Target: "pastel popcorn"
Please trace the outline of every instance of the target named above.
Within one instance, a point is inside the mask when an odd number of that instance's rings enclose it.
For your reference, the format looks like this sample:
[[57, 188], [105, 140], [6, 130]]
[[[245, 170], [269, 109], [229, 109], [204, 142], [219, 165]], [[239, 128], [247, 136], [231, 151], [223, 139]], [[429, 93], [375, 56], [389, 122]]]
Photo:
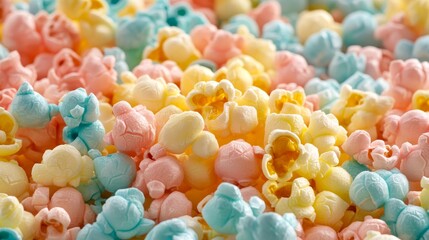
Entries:
[[[4, 25], [2, 33], [4, 40], [3, 44], [9, 49], [18, 51], [23, 58], [23, 62], [27, 63], [31, 62], [42, 49], [42, 40], [40, 35], [36, 30], [36, 24], [35, 17], [29, 13], [24, 11], [15, 11], [14, 13], [10, 14], [10, 18], [4, 21]], [[16, 31], [16, 26], [20, 26], [19, 31]], [[24, 38], [19, 36], [27, 36]]]
[[328, 72], [330, 77], [335, 79], [340, 83], [342, 83], [348, 78], [357, 72], [364, 72], [366, 65], [366, 60], [365, 56], [354, 54], [356, 53], [348, 53], [344, 54], [338, 51], [334, 56], [329, 65]]
[[161, 64], [155, 64], [151, 61], [146, 59], [147, 60], [142, 60], [142, 62], [133, 69], [133, 72], [138, 79], [140, 76], [147, 75], [154, 79], [162, 77], [167, 83], [179, 83], [182, 76], [182, 70], [178, 67], [176, 63], [172, 61], [166, 61]]
[[[129, 187], [136, 175], [136, 168], [135, 163], [132, 158], [126, 155], [121, 153], [111, 154], [106, 156], [102, 156], [101, 153], [96, 150], [90, 150], [89, 155], [93, 158], [94, 168], [95, 174], [97, 178], [106, 190], [110, 192], [116, 192], [117, 190]], [[114, 181], [111, 180], [114, 179]]]
[[375, 39], [374, 34], [377, 24], [376, 19], [370, 14], [366, 12], [362, 11], [357, 11], [352, 13], [345, 18], [343, 22], [343, 33], [342, 31], [345, 46], [348, 47], [352, 45], [371, 46], [375, 46], [379, 45], [378, 41]]
[[365, 239], [369, 232], [374, 231], [378, 232], [382, 234], [390, 234], [390, 230], [389, 228], [385, 222], [379, 219], [374, 219], [370, 216], [366, 216], [363, 222], [361, 221], [354, 222], [350, 225], [341, 231], [340, 234], [341, 237], [346, 239], [351, 238], [356, 238]]
[[[168, 105], [175, 105], [183, 110], [187, 110], [187, 106], [185, 104], [185, 97], [180, 94], [180, 89], [175, 84], [171, 83], [167, 83], [161, 78], [153, 79], [146, 75], [144, 75], [137, 80], [131, 95], [134, 99], [137, 104], [145, 105], [147, 109], [155, 113], [164, 107]], [[156, 89], [156, 91], [152, 90]]]
[[12, 229], [18, 233], [22, 239], [32, 239], [34, 236], [34, 229], [33, 227], [35, 223], [35, 218], [30, 214], [24, 211], [23, 206], [19, 202], [17, 198], [12, 196], [8, 196], [7, 194], [1, 193], [0, 196], [0, 206], [2, 210], [0, 217], [0, 226], [3, 228], [7, 228]]
[[192, 212], [192, 202], [187, 198], [185, 194], [177, 191], [172, 192], [167, 194], [160, 198], [154, 199], [148, 209], [148, 213], [147, 217], [157, 222], [161, 222], [172, 219], [184, 216], [190, 216]]
[[246, 26], [249, 30], [254, 36], [259, 36], [259, 28], [255, 20], [253, 19], [249, 16], [242, 14], [241, 15], [237, 15], [229, 19], [228, 23], [222, 26], [222, 29], [232, 33], [236, 33], [237, 32], [239, 27], [242, 25]]
[[341, 167], [337, 166], [339, 162], [337, 155], [333, 152], [328, 152], [321, 154], [319, 159], [320, 163], [320, 171], [316, 178], [315, 177], [316, 189], [319, 191], [328, 191], [337, 195], [345, 201], [349, 202], [349, 190], [353, 180], [350, 174], [346, 170]]
[[348, 85], [357, 90], [372, 92], [379, 94], [383, 92], [388, 88], [388, 84], [384, 79], [380, 78], [376, 80], [372, 79], [370, 76], [360, 72], [355, 72], [354, 74], [345, 80], [342, 84], [343, 85]]
[[368, 131], [373, 139], [376, 137], [376, 129], [375, 124], [382, 119], [380, 117], [392, 108], [394, 103], [393, 99], [389, 97], [379, 96], [373, 93], [364, 92], [356, 90], [351, 90], [350, 86], [344, 85], [341, 89], [340, 98], [334, 105], [330, 111], [338, 118], [340, 124], [346, 128], [349, 133], [360, 129]]
[[[116, 117], [116, 121], [111, 132], [107, 133], [104, 138], [107, 143], [116, 145], [119, 151], [132, 156], [140, 154], [150, 147], [154, 143], [156, 131], [155, 124], [155, 118], [153, 113], [140, 105], [134, 108], [132, 108], [126, 101], [122, 101], [113, 105], [113, 113]], [[132, 140], [133, 145], [129, 144]]]
[[401, 43], [399, 43], [406, 40], [413, 41], [416, 39], [416, 33], [412, 31], [409, 27], [404, 24], [404, 15], [398, 14], [393, 17], [390, 21], [383, 25], [378, 27], [374, 33], [376, 38], [382, 41], [384, 47], [388, 50], [392, 52], [396, 52]]
[[103, 125], [98, 119], [100, 114], [99, 110], [98, 101], [93, 94], [88, 96], [84, 89], [80, 88], [66, 94], [61, 101], [59, 105], [61, 115], [63, 118], [67, 126], [63, 130], [63, 140], [77, 148], [80, 152], [85, 154], [91, 149], [101, 149], [103, 145], [102, 138], [105, 132]]
[[295, 53], [300, 53], [303, 48], [294, 34], [294, 29], [291, 25], [284, 22], [280, 20], [274, 20], [265, 24], [262, 31], [262, 38], [270, 40], [275, 44], [276, 50], [282, 51], [284, 50], [289, 51]]
[[187, 104], [191, 110], [197, 111], [201, 113], [209, 129], [219, 136], [224, 137], [233, 134], [244, 134], [253, 130], [258, 125], [258, 121], [256, 109], [250, 106], [239, 106], [237, 103], [233, 102], [237, 97], [241, 95], [240, 91], [236, 90], [230, 82], [226, 80], [223, 80], [218, 83], [213, 81], [205, 82], [201, 82], [195, 85], [193, 90], [188, 94], [186, 100]]
[[276, 213], [283, 214], [289, 212], [293, 213], [299, 218], [306, 218], [312, 221], [316, 218], [315, 210], [313, 206], [315, 199], [315, 195], [314, 191], [309, 182], [306, 178], [301, 177], [295, 179], [291, 182], [287, 182], [279, 183], [275, 181], [269, 180], [264, 184], [263, 189], [263, 194], [268, 200], [275, 209]]
[[[156, 39], [156, 35], [157, 33], [155, 28], [158, 26], [151, 20], [157, 18], [161, 18], [160, 14], [157, 12], [151, 15], [147, 13], [136, 14], [134, 18], [124, 18], [119, 22], [116, 30], [116, 34], [115, 38], [117, 46], [124, 50], [124, 52], [126, 55], [126, 61], [130, 68], [137, 66], [142, 59], [142, 55], [145, 47], [153, 43]], [[128, 36], [133, 33], [133, 38], [123, 36]]]
[[197, 234], [190, 228], [189, 228], [183, 220], [179, 219], [172, 219], [170, 220], [164, 221], [153, 228], [146, 237], [147, 240], [164, 239], [170, 238], [172, 237], [180, 239], [184, 239], [197, 240], [198, 238]]
[[342, 0], [338, 0], [340, 1], [337, 1], [336, 6], [344, 15], [347, 15], [354, 12], [358, 11], [362, 11], [371, 13], [375, 11], [375, 3], [371, 1], [365, 0], [361, 0], [354, 2], [350, 3], [346, 1]]
[[261, 3], [255, 8], [250, 12], [248, 13], [255, 21], [258, 25], [259, 29], [263, 29], [264, 25], [268, 23], [275, 20], [281, 19], [281, 11], [280, 4], [276, 1], [265, 1]]
[[238, 62], [243, 64], [244, 69], [245, 69], [249, 72], [253, 79], [253, 86], [257, 87], [265, 91], [269, 90], [271, 83], [269, 75], [266, 71], [264, 66], [258, 61], [252, 57], [247, 55], [241, 55], [239, 56], [231, 59], [227, 62], [227, 66], [230, 63]]
[[[323, 30], [319, 32], [312, 35], [305, 43], [303, 53], [307, 60], [308, 61], [318, 67], [325, 67], [329, 66], [330, 61], [332, 60], [336, 52], [340, 50], [342, 46], [342, 42], [340, 36], [336, 32], [329, 30]], [[324, 46], [322, 47], [320, 46], [321, 42]]]
[[375, 47], [369, 46], [365, 47], [355, 46], [350, 46], [347, 50], [347, 52], [354, 52], [360, 55], [364, 55], [366, 59], [365, 73], [369, 75], [375, 79], [385, 76], [385, 75], [389, 70], [390, 63], [393, 59], [392, 53], [384, 49], [380, 49]]
[[412, 104], [412, 108], [414, 109], [418, 109], [426, 112], [427, 111], [428, 97], [428, 91], [424, 90], [417, 90], [413, 95]]
[[392, 234], [402, 239], [413, 239], [419, 236], [425, 236], [427, 231], [426, 227], [428, 220], [428, 216], [424, 209], [420, 207], [411, 205], [405, 205], [401, 200], [395, 199], [390, 199], [386, 204], [385, 208], [385, 212], [382, 218], [388, 225], [390, 229]]
[[32, 170], [32, 178], [37, 182], [43, 185], [64, 187], [67, 185], [74, 186], [78, 186], [80, 182], [88, 182], [93, 175], [93, 164], [91, 159], [87, 156], [81, 156], [80, 152], [74, 147], [70, 145], [61, 145], [44, 153], [42, 162], [39, 164], [35, 164]]
[[399, 157], [400, 159], [400, 165], [399, 169], [406, 175], [409, 180], [414, 182], [420, 180], [423, 176], [427, 176], [426, 159], [425, 157], [427, 153], [427, 146], [428, 134], [424, 133], [418, 138], [418, 142], [416, 145], [412, 145], [408, 142], [404, 143], [401, 147], [401, 153]]
[[2, 69], [1, 80], [0, 86], [2, 89], [11, 88], [19, 89], [22, 84], [27, 81], [31, 84], [36, 80], [36, 72], [34, 68], [28, 67], [24, 67], [21, 62], [21, 58], [19, 53], [13, 50], [7, 57], [0, 60], [0, 69]]
[[18, 125], [16, 121], [12, 115], [7, 111], [4, 109], [0, 107], [0, 123], [1, 121], [0, 128], [0, 156], [8, 156], [14, 154], [20, 150], [22, 145], [22, 140], [18, 139], [15, 138], [15, 135], [18, 129]]
[[208, 201], [204, 207], [202, 211], [203, 216], [206, 220], [209, 225], [217, 231], [222, 233], [231, 234], [238, 233], [237, 225], [241, 218], [249, 215], [253, 215], [252, 211], [250, 207], [242, 198], [241, 194], [239, 190], [236, 186], [225, 183], [221, 183], [218, 187], [213, 198]]
[[191, 92], [194, 87], [195, 84], [202, 81], [206, 82], [214, 79], [214, 74], [210, 69], [203, 66], [197, 65], [193, 65], [189, 67], [183, 72], [183, 75], [180, 81], [180, 87], [181, 93], [185, 96], [186, 96]]
[[319, 224], [326, 225], [336, 228], [340, 227], [342, 223], [341, 219], [344, 215], [346, 211], [349, 206], [349, 204], [336, 194], [329, 191], [323, 191], [317, 194], [313, 206], [315, 211], [316, 217], [314, 221]]
[[94, 94], [87, 95], [86, 90], [80, 88], [71, 92], [70, 92], [63, 97], [59, 105], [59, 109], [60, 113], [68, 127], [72, 128], [77, 127], [81, 124], [88, 124], [97, 121], [99, 114], [98, 101]]
[[338, 121], [333, 114], [326, 114], [321, 111], [316, 111], [311, 114], [308, 127], [303, 136], [303, 141], [315, 145], [318, 149], [320, 154], [325, 153], [323, 152], [333, 151], [339, 156], [340, 152], [339, 147], [345, 141], [347, 137], [347, 131], [343, 127], [339, 125]]
[[[173, 156], [165, 155], [167, 156], [157, 156], [152, 159], [146, 156], [140, 163], [138, 172], [133, 184], [133, 186], [137, 188], [154, 199], [160, 198], [169, 191], [178, 188], [182, 183], [184, 179], [184, 172], [183, 168], [179, 163], [177, 159]], [[161, 174], [166, 171], [170, 172], [168, 176]]]
[[[426, 113], [420, 110], [412, 110], [407, 112], [400, 116], [394, 114], [387, 116], [384, 122], [384, 127], [383, 136], [389, 144], [395, 144], [399, 146], [406, 142], [413, 144], [417, 144], [419, 138], [423, 133], [427, 132], [426, 117]], [[411, 132], [404, 129], [408, 129], [408, 126], [412, 126], [414, 130]]]
[[271, 42], [264, 39], [257, 38], [250, 34], [246, 27], [241, 27], [238, 31], [238, 35], [244, 38], [244, 43], [242, 47], [242, 53], [250, 56], [256, 59], [263, 65], [265, 69], [274, 69], [274, 60], [276, 53], [275, 45]]
[[221, 20], [225, 20], [237, 14], [243, 13], [247, 13], [251, 8], [251, 1], [245, 0], [241, 0], [233, 3], [225, 0], [215, 1], [214, 8], [217, 15]]
[[[252, 146], [246, 142], [242, 140], [235, 140], [219, 148], [218, 156], [215, 161], [215, 171], [218, 176], [224, 181], [232, 183], [237, 183], [242, 186], [246, 186], [250, 185], [257, 180], [260, 174], [260, 161], [262, 158], [264, 152], [261, 148], [256, 146]], [[241, 169], [239, 174], [237, 174], [237, 169]]]
[[114, 68], [115, 66], [115, 58], [111, 56], [103, 56], [101, 52], [97, 49], [91, 49], [85, 56], [82, 61], [82, 64], [79, 70], [79, 73], [82, 77], [85, 82], [85, 88], [88, 92], [96, 94], [102, 94], [105, 96], [109, 97], [113, 94], [114, 85], [116, 84], [117, 74]]
[[[350, 199], [359, 207], [368, 211], [372, 211], [382, 206], [390, 199], [394, 198], [403, 200], [409, 190], [408, 181], [405, 176], [396, 169], [390, 171], [384, 170], [378, 170], [375, 172], [370, 172], [366, 171], [361, 173], [354, 179], [350, 189]], [[363, 192], [366, 194], [356, 194], [359, 192]]]
[[320, 168], [320, 165], [318, 160], [319, 154], [317, 149], [314, 145], [308, 144], [303, 145], [298, 137], [293, 133], [287, 130], [275, 130], [269, 135], [268, 143], [265, 149], [266, 153], [263, 158], [262, 163], [263, 168], [262, 169], [265, 176], [270, 180], [276, 180], [281, 182], [290, 180], [294, 173], [310, 179], [315, 178]]
[[390, 170], [396, 167], [399, 163], [399, 159], [400, 151], [399, 147], [395, 145], [391, 146], [390, 145], [386, 145], [384, 141], [378, 140], [371, 142], [371, 138], [367, 131], [358, 130], [353, 132], [342, 146], [345, 152], [350, 155], [360, 163], [376, 169], [383, 169]]
[[89, 48], [97, 46], [105, 47], [109, 47], [113, 45], [115, 37], [115, 27], [112, 20], [103, 14], [107, 12], [107, 5], [103, 2], [96, 1], [85, 4], [85, 1], [75, 1], [69, 2], [61, 0], [57, 2], [57, 8], [62, 12], [68, 17], [72, 19], [79, 19], [79, 26], [81, 33], [82, 38], [81, 47], [85, 48]]
[[317, 225], [305, 231], [305, 238], [303, 238], [307, 240], [312, 239], [315, 237], [319, 237], [322, 239], [330, 240], [334, 240], [338, 239], [338, 237], [336, 231], [330, 227], [322, 225]]
[[264, 144], [266, 145], [268, 143], [270, 135], [272, 132], [278, 129], [290, 131], [298, 136], [302, 136], [302, 134], [306, 131], [307, 127], [303, 120], [302, 116], [295, 114], [276, 114], [272, 113], [267, 116], [265, 126]]
[[422, 190], [419, 197], [420, 198], [421, 206], [422, 207], [427, 210], [429, 208], [427, 198], [428, 200], [428, 187], [429, 179], [426, 177], [422, 177], [420, 183]]
[[40, 230], [36, 232], [36, 237], [41, 238], [54, 238], [56, 237], [64, 239], [73, 239], [76, 235], [79, 230], [79, 228], [68, 229], [70, 222], [70, 218], [66, 212], [61, 208], [53, 208], [50, 210], [44, 208], [37, 214], [35, 218], [36, 224], [36, 228]]
[[428, 53], [427, 48], [428, 42], [428, 38], [427, 36], [423, 36], [419, 38], [414, 43], [408, 40], [401, 39], [395, 48], [395, 56], [400, 59], [415, 58], [416, 58], [421, 61], [427, 61], [429, 60], [427, 56]]
[[24, 197], [28, 193], [29, 183], [28, 179], [24, 170], [22, 167], [20, 167], [16, 161], [6, 161], [3, 159], [1, 159], [0, 164], [1, 168], [0, 175], [0, 181], [1, 185], [0, 191], [5, 194], [19, 198]]
[[282, 83], [288, 84], [294, 82], [300, 86], [304, 86], [314, 75], [314, 69], [307, 64], [306, 60], [302, 56], [291, 53], [285, 51], [283, 52], [277, 52], [275, 59], [275, 67], [277, 72], [273, 80], [272, 89]]
[[[54, 116], [58, 113], [58, 107], [52, 104], [49, 104], [39, 93], [35, 92], [31, 86], [28, 82], [24, 82], [20, 87], [11, 104], [10, 109], [11, 113], [15, 118], [19, 126], [23, 127], [40, 128], [45, 127], [52, 118]], [[29, 114], [31, 114], [31, 118], [29, 118]]]
[[[195, 112], [189, 111], [171, 116], [159, 133], [158, 141], [161, 146], [171, 153], [178, 154], [185, 152], [190, 147], [197, 156], [206, 157], [210, 157], [217, 153], [219, 146], [216, 139], [213, 134], [204, 130], [204, 121], [200, 115]], [[178, 138], [183, 140], [179, 144], [176, 140]], [[176, 131], [180, 128], [181, 132]]]
[[243, 38], [240, 36], [234, 35], [228, 32], [221, 30], [215, 32], [202, 53], [204, 58], [213, 61], [217, 66], [221, 66], [226, 63], [227, 60], [231, 58], [241, 54], [244, 42]]
[[123, 189], [117, 191], [114, 196], [109, 198], [103, 206], [102, 212], [97, 216], [97, 220], [91, 225], [91, 224], [86, 225], [77, 235], [77, 239], [91, 239], [100, 237], [110, 239], [130, 238], [142, 235], [148, 232], [153, 227], [154, 222], [144, 217], [144, 212], [142, 204], [144, 203], [145, 199], [143, 194], [138, 190], [134, 188], [129, 188]]
[[337, 24], [329, 13], [323, 10], [317, 10], [313, 11], [306, 11], [301, 13], [297, 21], [296, 32], [297, 30], [297, 35], [301, 43], [305, 43], [312, 34], [316, 33], [325, 28], [330, 29], [339, 33], [340, 33], [341, 29], [339, 25]]
[[[68, 225], [72, 228], [82, 226], [82, 224], [90, 223], [95, 220], [95, 213], [91, 210], [89, 206], [84, 203], [84, 200], [80, 192], [73, 188], [69, 187], [62, 188], [57, 191], [50, 198], [50, 191], [48, 187], [37, 187], [32, 196], [26, 198], [21, 202], [25, 210], [30, 212], [35, 215], [44, 209], [44, 213], [41, 215], [46, 216], [46, 215], [50, 209], [57, 208], [65, 211], [65, 214], [60, 210], [62, 216], [67, 215], [69, 220], [66, 220]], [[58, 212], [59, 210], [55, 210]]]
[[[295, 217], [291, 214], [284, 214], [283, 216], [273, 213], [266, 213], [257, 217], [247, 216], [239, 221], [238, 228], [237, 240], [244, 239], [260, 239], [264, 237], [268, 237], [271, 239], [282, 239], [286, 238], [291, 239], [295, 239], [297, 234], [294, 229], [298, 228], [299, 224]], [[268, 226], [263, 226], [266, 224]], [[257, 227], [257, 229], [253, 228]]]
[[305, 94], [303, 90], [298, 89], [293, 91], [289, 91], [281, 89], [276, 89], [271, 92], [269, 100], [269, 105], [271, 112], [276, 113], [298, 114], [303, 117], [305, 122], [308, 122], [311, 114], [310, 110], [304, 106], [305, 102]]
[[150, 48], [146, 48], [144, 54], [145, 57], [156, 61], [161, 61], [170, 60], [174, 61], [183, 69], [190, 65], [190, 63], [198, 59], [202, 54], [196, 49], [189, 36], [184, 33], [181, 29], [173, 27], [161, 29], [158, 34], [158, 42], [157, 46]]
[[[428, 73], [429, 66], [427, 62], [420, 63], [417, 59], [410, 59], [406, 61], [399, 60], [393, 61], [389, 68], [390, 76], [389, 81], [391, 82], [390, 87], [382, 94], [393, 97], [396, 99], [394, 106], [395, 109], [399, 109], [404, 110], [408, 108], [411, 103], [413, 93], [419, 89], [425, 89], [428, 83]], [[405, 84], [404, 79], [406, 79], [409, 84]]]
[[330, 113], [332, 106], [336, 101], [339, 97], [339, 92], [340, 86], [338, 82], [334, 79], [330, 79], [323, 81], [318, 78], [313, 78], [305, 85], [304, 89], [309, 98], [310, 97], [315, 98], [319, 109], [326, 113]]

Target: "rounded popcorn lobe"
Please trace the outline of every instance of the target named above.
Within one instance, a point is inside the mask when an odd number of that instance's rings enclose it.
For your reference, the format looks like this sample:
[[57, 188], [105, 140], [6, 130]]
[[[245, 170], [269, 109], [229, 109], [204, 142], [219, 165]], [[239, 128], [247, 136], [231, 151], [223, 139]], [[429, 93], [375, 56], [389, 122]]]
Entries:
[[388, 186], [384, 179], [379, 175], [375, 173], [371, 172], [365, 171], [356, 176], [352, 183], [350, 187], [350, 198], [358, 207], [368, 211], [372, 211], [377, 209], [384, 205], [384, 203], [388, 200], [389, 196], [389, 191]]
[[[222, 180], [233, 183], [237, 183], [242, 186], [246, 186], [257, 180], [260, 174], [260, 161], [263, 153], [262, 149], [254, 149], [251, 145], [246, 142], [242, 140], [237, 140], [229, 143], [229, 144], [222, 146], [219, 150], [218, 155], [215, 162], [215, 171], [217, 175], [222, 178]], [[255, 152], [259, 150], [259, 153]]]
[[86, 182], [90, 180], [93, 175], [93, 161], [87, 156], [81, 156], [80, 152], [76, 148], [71, 145], [66, 144], [64, 145], [60, 145], [55, 148], [44, 153], [42, 162], [34, 165], [31, 175], [34, 181], [43, 185], [52, 186], [64, 187], [68, 185], [76, 187], [82, 182]]
[[0, 169], [0, 191], [11, 196], [20, 197], [29, 190], [29, 182], [26, 174], [24, 170], [14, 161], [0, 161], [0, 166], [2, 166]]
[[197, 112], [189, 111], [190, 112], [185, 112], [174, 115], [169, 119], [160, 132], [158, 141], [162, 145], [169, 151], [173, 153], [182, 153], [188, 148], [191, 143], [195, 141], [199, 134], [203, 131], [204, 127], [204, 121], [202, 117]]

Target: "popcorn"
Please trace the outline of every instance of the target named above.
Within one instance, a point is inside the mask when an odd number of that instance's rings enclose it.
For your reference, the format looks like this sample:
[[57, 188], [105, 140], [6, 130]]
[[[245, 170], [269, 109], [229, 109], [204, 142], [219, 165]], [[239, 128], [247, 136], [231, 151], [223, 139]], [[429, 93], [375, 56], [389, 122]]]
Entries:
[[156, 47], [149, 47], [144, 50], [144, 54], [145, 58], [151, 59], [155, 61], [160, 61], [171, 60], [176, 62], [181, 69], [184, 69], [188, 66], [194, 61], [200, 58], [201, 54], [195, 47], [192, 42], [189, 36], [184, 33], [181, 29], [174, 27], [167, 27], [160, 30], [158, 34], [158, 41]]
[[148, 209], [148, 215], [147, 217], [157, 222], [161, 222], [172, 219], [178, 218], [184, 216], [190, 216], [192, 212], [192, 204], [183, 193], [176, 191], [164, 195], [163, 197], [154, 199]]
[[29, 182], [26, 174], [24, 170], [19, 166], [17, 162], [13, 160], [9, 161], [5, 161], [5, 159], [1, 159], [0, 164], [1, 168], [0, 173], [0, 192], [21, 199], [25, 197], [28, 192]]
[[331, 111], [337, 118], [342, 126], [346, 128], [349, 133], [359, 129], [368, 131], [373, 139], [376, 137], [376, 124], [381, 120], [381, 116], [391, 109], [394, 103], [393, 99], [389, 97], [379, 96], [373, 93], [364, 92], [356, 90], [351, 90], [350, 86], [344, 85], [341, 89], [340, 98], [331, 109]]
[[315, 211], [316, 217], [314, 221], [316, 223], [330, 226], [334, 228], [340, 228], [342, 224], [341, 219], [344, 215], [346, 211], [349, 206], [350, 205], [337, 195], [329, 191], [323, 191], [317, 194], [313, 206]]
[[235, 234], [238, 232], [237, 225], [239, 223], [240, 219], [246, 216], [251, 216], [253, 215], [251, 207], [243, 200], [241, 194], [239, 190], [236, 186], [226, 183], [221, 183], [216, 191], [214, 196], [208, 201], [202, 210], [202, 215], [209, 225], [211, 227], [215, 230], [221, 233], [230, 234]]
[[35, 229], [33, 228], [35, 221], [34, 216], [24, 211], [23, 206], [21, 205], [16, 197], [10, 196], [4, 193], [0, 193], [0, 207], [2, 211], [0, 215], [0, 227], [10, 229], [15, 231], [24, 239], [33, 239]]
[[409, 205], [405, 205], [401, 200], [397, 199], [389, 199], [386, 204], [384, 214], [381, 219], [385, 221], [388, 225], [392, 233], [397, 236], [401, 239], [411, 239], [421, 235], [421, 237], [425, 235], [427, 231], [426, 227], [429, 220], [427, 212], [422, 208], [417, 206]]
[[69, 229], [68, 230], [70, 222], [70, 218], [67, 213], [62, 208], [56, 207], [49, 210], [46, 208], [42, 209], [35, 217], [36, 225], [36, 229], [39, 229], [36, 233], [36, 237], [41, 238], [52, 238], [71, 239], [75, 238], [77, 234], [80, 229], [78, 227]]
[[140, 155], [145, 149], [149, 149], [154, 144], [156, 131], [154, 114], [141, 105], [133, 108], [125, 101], [121, 101], [113, 106], [113, 113], [116, 117], [116, 121], [112, 131], [105, 135], [104, 140], [109, 144], [115, 145], [119, 151], [131, 156]]
[[20, 127], [41, 128], [45, 127], [49, 122], [58, 112], [58, 107], [52, 104], [49, 104], [41, 95], [34, 91], [30, 84], [28, 82], [24, 82], [20, 87], [10, 106], [10, 112], [14, 117]]
[[326, 114], [320, 111], [316, 111], [311, 114], [307, 131], [304, 132], [303, 137], [303, 142], [312, 144], [318, 148], [320, 154], [330, 151], [334, 151], [339, 157], [340, 151], [339, 147], [347, 138], [347, 131], [343, 127], [339, 125], [338, 121], [333, 114]]
[[137, 104], [140, 104], [145, 106], [151, 111], [155, 113], [161, 109], [169, 105], [174, 105], [178, 107], [183, 110], [187, 110], [188, 108], [186, 105], [184, 96], [180, 94], [180, 90], [175, 84], [171, 83], [166, 83], [162, 78], [152, 79], [149, 76], [145, 75], [137, 80], [131, 95]]
[[[136, 175], [135, 179], [132, 185], [151, 197], [151, 198], [156, 199], [160, 198], [170, 190], [178, 188], [182, 183], [184, 179], [184, 171], [182, 166], [174, 156], [165, 155], [167, 156], [162, 156], [152, 158], [146, 157], [140, 162], [139, 166], [139, 170]], [[168, 175], [161, 174], [164, 172], [169, 172]]]
[[313, 206], [315, 199], [315, 195], [314, 191], [309, 182], [306, 178], [301, 177], [295, 179], [291, 182], [283, 182], [279, 183], [273, 180], [269, 180], [264, 184], [263, 189], [263, 194], [270, 202], [272, 207], [275, 207], [275, 211], [280, 214], [283, 214], [287, 212], [293, 212], [297, 218], [306, 218], [314, 222], [316, 215]]
[[256, 146], [252, 146], [243, 140], [236, 140], [222, 146], [219, 150], [218, 155], [215, 161], [215, 169], [216, 175], [226, 182], [237, 183], [242, 186], [246, 186], [250, 185], [257, 180], [260, 174], [260, 161], [264, 153], [263, 149]]
[[103, 206], [102, 212], [97, 216], [97, 220], [91, 225], [91, 224], [86, 225], [77, 235], [77, 239], [92, 239], [100, 237], [107, 238], [131, 238], [136, 236], [140, 236], [148, 232], [154, 226], [154, 222], [144, 217], [144, 210], [142, 205], [145, 200], [144, 195], [138, 190], [134, 188], [129, 188], [123, 189], [117, 191], [114, 196], [110, 197]]
[[281, 89], [276, 89], [271, 92], [269, 100], [269, 106], [272, 113], [278, 113], [297, 114], [303, 116], [304, 122], [308, 123], [311, 113], [309, 109], [304, 106], [305, 102], [305, 94], [302, 89], [298, 89], [293, 91], [289, 91]]
[[14, 118], [9, 112], [4, 109], [0, 107], [0, 157], [9, 156], [14, 154], [20, 150], [22, 145], [22, 140], [18, 139], [15, 138], [15, 135], [18, 129], [18, 125]]
[[320, 169], [320, 165], [318, 160], [319, 154], [317, 148], [310, 144], [302, 145], [300, 140], [297, 135], [287, 130], [274, 130], [270, 135], [265, 149], [266, 153], [263, 158], [262, 163], [262, 169], [265, 176], [270, 180], [275, 180], [280, 182], [289, 181], [292, 177], [292, 176], [297, 174], [308, 179], [315, 178]]
[[116, 192], [117, 190], [129, 187], [136, 176], [136, 168], [135, 163], [132, 158], [124, 154], [120, 153], [110, 154], [106, 156], [102, 156], [101, 153], [96, 150], [90, 150], [89, 155], [93, 158], [94, 168], [95, 174], [97, 178], [106, 190], [110, 192]]
[[180, 219], [170, 219], [172, 220], [167, 220], [155, 226], [149, 233], [146, 237], [146, 239], [151, 240], [167, 238], [185, 238], [191, 240], [197, 240], [199, 239], [197, 235], [194, 230], [186, 225], [185, 221], [184, 221]]
[[[267, 237], [274, 240], [288, 238], [296, 238], [297, 232], [296, 234], [295, 229], [299, 227], [299, 223], [293, 214], [286, 214], [282, 216], [275, 213], [266, 213], [257, 217], [249, 216], [242, 218], [237, 226], [238, 230], [237, 238], [238, 240], [243, 239], [255, 240]], [[266, 228], [274, 228], [268, 234], [270, 235], [266, 235]]]
[[395, 145], [391, 146], [390, 145], [386, 145], [384, 141], [378, 140], [371, 142], [370, 136], [366, 131], [359, 130], [352, 133], [342, 147], [346, 153], [350, 155], [360, 163], [376, 169], [383, 169], [390, 170], [398, 166], [400, 152], [399, 147]]
[[52, 186], [64, 187], [68, 185], [76, 187], [82, 182], [88, 182], [93, 175], [93, 164], [91, 159], [87, 156], [82, 156], [75, 147], [65, 144], [67, 145], [60, 145], [51, 150], [46, 151], [43, 156], [43, 161], [39, 164], [35, 164], [32, 171], [32, 177], [35, 182], [45, 185]]
[[305, 11], [301, 13], [297, 21], [296, 29], [296, 33], [301, 43], [304, 44], [307, 40], [312, 34], [316, 33], [325, 28], [330, 29], [340, 34], [341, 32], [341, 28], [339, 24], [335, 22], [332, 16], [327, 12], [323, 10], [316, 10], [314, 11]]

